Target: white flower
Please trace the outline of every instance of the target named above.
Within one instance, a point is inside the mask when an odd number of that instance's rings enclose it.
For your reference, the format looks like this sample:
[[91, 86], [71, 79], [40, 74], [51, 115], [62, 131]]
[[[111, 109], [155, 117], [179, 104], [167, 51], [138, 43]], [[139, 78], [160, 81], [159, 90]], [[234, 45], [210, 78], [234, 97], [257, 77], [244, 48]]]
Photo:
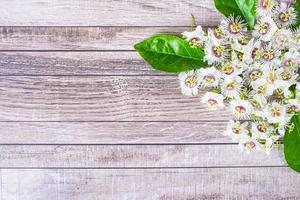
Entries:
[[275, 23], [271, 17], [266, 17], [259, 19], [256, 24], [252, 33], [253, 36], [257, 38], [261, 39], [261, 40], [266, 42], [271, 40], [271, 39], [275, 34], [278, 29], [277, 25]]
[[274, 14], [274, 18], [278, 26], [282, 27], [286, 27], [289, 26], [294, 23], [297, 16], [297, 15], [294, 8], [288, 5], [287, 3], [281, 2], [279, 6], [276, 7]]
[[290, 30], [286, 29], [279, 29], [275, 34], [272, 40], [272, 42], [276, 48], [283, 50], [284, 49], [289, 47], [290, 43], [289, 41], [292, 35], [292, 32]]
[[261, 149], [261, 145], [260, 143], [255, 140], [257, 139], [252, 138], [249, 136], [245, 138], [241, 141], [240, 141], [239, 145], [239, 149], [242, 151], [246, 151], [247, 153], [256, 152], [254, 151], [259, 151]]
[[256, 96], [265, 97], [272, 94], [274, 88], [272, 88], [271, 94], [268, 94], [267, 87], [268, 89], [268, 84], [266, 80], [264, 79], [266, 78], [260, 78], [256, 80], [252, 82], [251, 81], [251, 85], [254, 91]]
[[246, 53], [243, 51], [245, 51], [247, 46], [251, 40], [252, 40], [254, 39], [249, 40], [251, 39], [246, 35], [239, 35], [241, 36], [233, 37], [232, 39], [231, 46], [234, 50], [244, 52], [242, 53]]
[[247, 31], [247, 26], [243, 19], [242, 20], [241, 16], [234, 16], [232, 15], [227, 18], [224, 18], [221, 22], [221, 26], [225, 33], [229, 38], [238, 36], [242, 34]]
[[286, 69], [293, 70], [297, 69], [299, 67], [300, 63], [300, 54], [299, 52], [294, 50], [291, 50], [285, 53], [284, 54], [281, 62], [281, 66]]
[[257, 14], [260, 16], [270, 16], [275, 8], [276, 5], [277, 7], [277, 2], [274, 0], [258, 0], [257, 5]]
[[293, 47], [299, 50], [300, 42], [300, 26], [299, 28], [294, 31], [293, 31], [291, 39], [291, 44], [292, 42]]
[[269, 96], [273, 94], [276, 89], [277, 89], [284, 84], [282, 80], [281, 81], [280, 71], [273, 68], [264, 68], [265, 72], [262, 80], [259, 81], [265, 81], [266, 85], [266, 91]]
[[243, 50], [245, 54], [245, 62], [248, 64], [252, 63], [257, 60], [260, 59], [261, 54], [262, 50], [260, 41], [257, 41], [253, 39], [252, 38], [246, 46], [245, 46]]
[[252, 105], [248, 102], [250, 101], [244, 100], [234, 100], [230, 102], [231, 108], [231, 110], [234, 115], [237, 119], [248, 119], [252, 112]]
[[179, 77], [182, 94], [188, 96], [194, 96], [198, 94], [198, 88], [200, 84], [200, 82], [195, 71], [193, 70], [191, 71], [183, 72], [179, 73], [178, 77]]
[[287, 102], [287, 113], [290, 114], [294, 114], [300, 112], [300, 99], [289, 99]]
[[206, 40], [205, 32], [203, 31], [201, 26], [199, 26], [193, 31], [186, 31], [182, 33], [182, 34], [187, 41], [191, 43], [191, 44], [196, 46], [201, 47], [205, 44], [204, 43]]
[[255, 122], [252, 122], [251, 125], [251, 129], [252, 137], [255, 139], [265, 139], [265, 140], [269, 139], [271, 134], [274, 133], [274, 127], [270, 124], [264, 121], [259, 121]]
[[261, 66], [257, 67], [258, 66], [251, 66], [247, 71], [246, 73], [248, 77], [247, 78], [249, 79], [250, 83], [257, 80], [258, 79], [263, 77], [264, 73], [263, 68], [262, 70]]
[[238, 99], [239, 97], [240, 92], [241, 88], [241, 84], [240, 83], [242, 82], [242, 78], [238, 76], [234, 77], [229, 77], [224, 80], [221, 84], [221, 91], [223, 95], [230, 98], [234, 98]]
[[231, 62], [227, 61], [223, 62], [222, 62], [220, 66], [220, 70], [222, 74], [222, 77], [226, 79], [228, 77], [235, 77], [242, 73], [242, 68], [237, 68], [236, 65]]
[[282, 68], [281, 68], [277, 71], [280, 73], [280, 77], [282, 80], [282, 82], [281, 87], [285, 87], [288, 88], [292, 85], [296, 83], [298, 76], [298, 74], [293, 70], [285, 70]]
[[283, 81], [280, 81], [278, 85], [277, 85], [275, 90], [273, 94], [273, 98], [277, 100], [278, 101], [283, 101], [283, 100], [291, 95], [291, 93], [289, 89], [288, 83]]
[[227, 53], [226, 46], [216, 40], [208, 40], [205, 45], [205, 50], [204, 48], [205, 53], [204, 60], [208, 62], [209, 65], [216, 63], [219, 63], [223, 61], [226, 57]]
[[232, 51], [231, 54], [231, 61], [237, 68], [242, 69], [246, 67], [247, 66], [245, 62], [246, 57], [244, 52], [236, 51]]
[[285, 118], [286, 113], [286, 109], [285, 106], [276, 102], [272, 102], [272, 103], [267, 105], [265, 109], [264, 108], [265, 116], [266, 118], [269, 123], [275, 123], [282, 124], [286, 123]]
[[256, 119], [262, 119], [260, 120], [264, 119], [264, 112], [263, 110], [264, 108], [267, 104], [267, 100], [266, 96], [257, 94], [255, 94], [252, 99], [248, 100], [251, 101], [252, 107], [253, 105], [253, 110], [251, 114], [251, 118]]
[[280, 64], [280, 60], [279, 57], [281, 53], [279, 50], [280, 49], [275, 48], [269, 44], [264, 46], [262, 51], [261, 53], [261, 57], [260, 62], [265, 66], [271, 67], [275, 67], [279, 65]]
[[200, 79], [200, 85], [204, 87], [216, 87], [218, 86], [221, 75], [219, 71], [214, 68], [216, 67], [210, 67], [208, 68], [202, 68], [198, 70], [197, 69], [198, 77], [199, 81]]
[[224, 42], [225, 36], [225, 35], [224, 31], [223, 31], [221, 26], [218, 27], [214, 29], [208, 29], [208, 35], [207, 40], [217, 41], [221, 43]]
[[239, 141], [243, 140], [248, 137], [248, 134], [249, 132], [247, 128], [248, 124], [247, 122], [241, 123], [240, 121], [236, 121], [230, 120], [225, 131], [222, 134], [226, 136], [228, 136], [235, 142], [241, 142]]
[[207, 107], [211, 110], [215, 110], [219, 108], [223, 108], [224, 106], [223, 102], [224, 98], [223, 95], [212, 92], [208, 92], [202, 97], [201, 102], [207, 105]]

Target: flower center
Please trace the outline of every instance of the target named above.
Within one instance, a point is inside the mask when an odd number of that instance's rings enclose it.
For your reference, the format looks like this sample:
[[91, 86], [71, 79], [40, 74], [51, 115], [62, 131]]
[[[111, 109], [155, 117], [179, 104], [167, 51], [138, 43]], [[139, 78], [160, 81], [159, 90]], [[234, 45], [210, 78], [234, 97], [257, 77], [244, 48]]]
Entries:
[[287, 113], [292, 114], [296, 112], [297, 112], [298, 109], [296, 105], [290, 105], [289, 107], [288, 105], [287, 112]]
[[211, 106], [216, 105], [218, 104], [217, 100], [213, 99], [208, 99], [208, 104], [213, 105]]
[[257, 93], [261, 95], [264, 95], [266, 92], [266, 86], [264, 85], [260, 86], [259, 86], [257, 90]]
[[268, 9], [273, 7], [272, 2], [269, 0], [262, 0], [261, 3], [261, 7], [265, 9]]
[[222, 38], [224, 34], [220, 28], [219, 27], [215, 29], [214, 30], [214, 35], [217, 39], [221, 39]]
[[294, 67], [296, 65], [296, 61], [295, 63], [292, 59], [289, 59], [284, 62], [284, 67]]
[[238, 41], [239, 43], [239, 44], [243, 45], [247, 45], [249, 42], [250, 41], [248, 37], [247, 36], [243, 36], [241, 37], [240, 37]]
[[240, 32], [241, 30], [241, 24], [235, 22], [231, 22], [230, 24], [229, 22], [229, 29], [232, 34], [236, 34]]
[[270, 73], [267, 79], [269, 83], [272, 83], [273, 84], [277, 79], [276, 73], [274, 72], [270, 72]]
[[206, 83], [213, 84], [211, 83], [215, 82], [216, 79], [215, 78], [213, 75], [207, 75], [203, 77], [203, 79]]
[[223, 65], [222, 70], [224, 74], [229, 75], [233, 73], [234, 71], [234, 67], [229, 63], [227, 63]]
[[251, 149], [255, 148], [256, 144], [252, 141], [244, 143], [244, 146], [250, 149]]
[[250, 72], [250, 79], [254, 81], [255, 80], [256, 80], [261, 77], [262, 77], [263, 73], [261, 70], [256, 69], [251, 71]]
[[275, 41], [282, 45], [284, 45], [287, 41], [287, 37], [284, 35], [278, 35], [275, 40], [277, 40]]
[[252, 51], [251, 55], [252, 59], [258, 58], [257, 57], [259, 50], [258, 48], [254, 48]]
[[236, 86], [235, 82], [232, 82], [227, 84], [227, 89], [230, 90], [234, 90]]
[[274, 107], [270, 108], [270, 110], [269, 111], [272, 117], [280, 117], [281, 115], [281, 111], [280, 107], [276, 106], [278, 107]]
[[282, 79], [288, 81], [286, 80], [290, 80], [292, 77], [292, 73], [288, 72], [289, 71], [285, 71], [280, 74]]
[[260, 23], [259, 30], [260, 34], [264, 35], [268, 33], [270, 28], [270, 24], [266, 22], [261, 24]]
[[223, 46], [214, 46], [212, 49], [213, 52], [216, 57], [222, 57], [223, 54], [225, 49]]
[[243, 61], [244, 57], [244, 53], [242, 52], [237, 52], [237, 59], [238, 57], [239, 61]]
[[238, 113], [245, 113], [246, 112], [246, 108], [243, 106], [236, 106], [235, 109]]
[[287, 22], [291, 19], [292, 15], [291, 12], [287, 11], [285, 11], [280, 13], [279, 14], [278, 19], [283, 22]]
[[259, 123], [257, 126], [257, 130], [262, 133], [266, 133], [268, 128], [267, 124], [265, 123]]
[[189, 42], [193, 45], [197, 46], [201, 46], [203, 42], [202, 42], [200, 38], [196, 37], [194, 37], [190, 39]]
[[263, 59], [267, 61], [270, 61], [274, 59], [275, 57], [275, 56], [274, 52], [270, 51], [264, 51], [262, 57], [263, 55]]
[[274, 92], [275, 97], [279, 100], [283, 100], [284, 98], [284, 91], [280, 89], [276, 89]]
[[300, 33], [296, 33], [292, 36], [293, 38], [293, 40], [297, 42], [299, 45], [300, 41]]
[[193, 88], [197, 86], [197, 77], [195, 76], [188, 76], [185, 80], [185, 85], [190, 88]]
[[235, 134], [240, 134], [241, 132], [241, 127], [239, 126], [235, 126], [237, 127], [232, 128], [232, 132]]

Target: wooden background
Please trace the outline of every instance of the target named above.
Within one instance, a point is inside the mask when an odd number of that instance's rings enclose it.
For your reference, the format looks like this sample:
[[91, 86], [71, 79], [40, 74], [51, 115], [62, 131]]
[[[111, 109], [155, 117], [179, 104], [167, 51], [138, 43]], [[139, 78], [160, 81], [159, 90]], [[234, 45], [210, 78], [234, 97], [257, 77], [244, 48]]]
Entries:
[[1, 200], [107, 200], [112, 199], [129, 200], [230, 199], [300, 199], [300, 176], [286, 166], [281, 147], [269, 156], [262, 154], [245, 155], [237, 151], [237, 146], [221, 134], [231, 116], [226, 111], [210, 112], [200, 103], [199, 98], [186, 98], [181, 95], [176, 76], [152, 71], [133, 50], [133, 44], [142, 39], [156, 33], [179, 33], [190, 28], [190, 13], [194, 14], [198, 24], [205, 26], [216, 26], [221, 18], [215, 10], [212, 0], [83, 0], [1, 0], [0, 13], [0, 151], [0, 182]]

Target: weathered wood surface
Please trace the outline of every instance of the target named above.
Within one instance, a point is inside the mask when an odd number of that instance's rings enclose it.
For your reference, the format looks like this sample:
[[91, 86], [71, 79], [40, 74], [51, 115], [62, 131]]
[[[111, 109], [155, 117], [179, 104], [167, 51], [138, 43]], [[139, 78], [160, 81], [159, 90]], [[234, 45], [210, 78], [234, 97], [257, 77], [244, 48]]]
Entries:
[[[153, 70], [148, 64], [146, 64], [136, 52], [0, 52], [0, 75], [52, 75], [50, 76], [57, 75], [96, 75], [100, 76], [107, 75], [149, 75], [164, 76], [169, 74]], [[101, 80], [101, 77], [97, 78]]]
[[210, 121], [214, 121], [227, 120], [231, 119], [231, 113], [223, 109], [216, 112], [209, 111], [206, 106], [200, 103], [200, 97], [191, 98], [183, 96], [180, 91], [177, 77], [159, 76], [103, 76], [99, 77], [95, 76], [64, 76], [60, 77], [54, 76], [0, 76], [0, 89], [1, 93], [0, 98], [0, 121]]
[[176, 143], [181, 144], [186, 143], [193, 144], [228, 143], [232, 143], [231, 139], [220, 134], [226, 128], [227, 122], [222, 122], [0, 122], [0, 144], [169, 144]]
[[198, 0], [192, 0], [188, 1], [182, 0], [166, 0], [162, 1], [158, 0], [151, 1], [141, 0], [137, 1], [133, 0], [116, 1], [104, 0], [99, 1], [91, 0], [66, 0], [62, 1], [58, 0], [25, 0], [21, 1], [11, 0], [3, 0], [0, 9], [1, 16], [0, 23], [3, 26], [78, 26], [187, 26], [191, 25], [190, 14], [194, 14], [200, 24], [216, 25], [219, 21], [221, 16], [214, 7], [213, 1], [209, 0], [202, 0], [200, 4]]
[[55, 0], [3, 0], [0, 9], [0, 127], [0, 200], [40, 200], [147, 199], [173, 200], [190, 199], [299, 199], [300, 176], [287, 168], [281, 150], [275, 150], [269, 157], [262, 153], [247, 155], [239, 152], [236, 145], [228, 138], [221, 135], [231, 115], [225, 110], [214, 112], [209, 111], [200, 103], [199, 98], [188, 98], [181, 95], [176, 76], [154, 71], [133, 51], [133, 44], [156, 33], [173, 33], [178, 34], [188, 29], [191, 24], [190, 13], [195, 15], [197, 23], [206, 27], [218, 25], [221, 15], [216, 12], [212, 1], [157, 0], [153, 1], [67, 0], [63, 1]]
[[299, 191], [300, 177], [289, 169], [284, 167], [264, 168], [218, 168], [196, 169], [144, 169], [140, 170], [132, 169], [125, 170], [111, 169], [102, 170], [88, 169], [56, 169], [42, 170], [20, 169], [1, 169], [1, 184], [2, 198], [15, 200], [19, 199], [26, 200], [43, 200], [47, 199], [56, 200], [96, 200], [100, 199], [111, 200], [126, 200], [130, 199], [145, 200], [152, 200], [156, 199], [163, 200], [177, 200], [188, 199], [192, 200], [207, 199], [268, 199], [272, 200], [285, 199], [299, 199], [300, 195]]
[[249, 155], [239, 151], [236, 144], [232, 144], [223, 145], [218, 145], [74, 145], [36, 145], [32, 146], [24, 145], [4, 145], [0, 146], [1, 155], [0, 156], [0, 168], [12, 167], [25, 168], [94, 168], [141, 168], [166, 167], [170, 168], [179, 167], [224, 167], [257, 166], [285, 166], [284, 157], [281, 148], [272, 152], [270, 156], [260, 152]]
[[190, 29], [189, 23], [187, 27], [128, 27], [124, 26], [118, 27], [63, 27], [0, 27], [0, 50], [89, 50], [133, 50], [133, 44], [153, 35], [161, 33], [168, 34], [179, 34]]

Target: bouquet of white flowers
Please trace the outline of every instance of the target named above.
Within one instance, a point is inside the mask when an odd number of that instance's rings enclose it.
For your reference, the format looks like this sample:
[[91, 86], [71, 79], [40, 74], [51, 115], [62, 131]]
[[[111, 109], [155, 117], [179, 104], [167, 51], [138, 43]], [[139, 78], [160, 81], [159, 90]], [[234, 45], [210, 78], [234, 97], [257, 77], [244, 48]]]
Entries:
[[182, 93], [187, 96], [196, 96], [200, 87], [207, 91], [201, 99], [202, 103], [206, 104], [209, 109], [214, 110], [229, 106], [235, 120], [230, 120], [226, 129], [223, 134], [231, 137], [233, 141], [239, 143], [240, 149], [249, 152], [263, 150], [268, 154], [277, 142], [283, 139], [285, 156], [288, 164], [300, 173], [300, 85], [299, 81], [300, 57], [300, 0], [296, 1], [293, 6], [286, 3], [280, 3], [274, 0], [226, 0], [215, 0], [216, 7], [225, 17], [217, 28], [205, 30], [199, 26], [183, 33], [181, 37], [169, 35], [157, 35], [136, 44], [135, 48], [146, 61], [154, 68], [159, 70], [178, 74]]

